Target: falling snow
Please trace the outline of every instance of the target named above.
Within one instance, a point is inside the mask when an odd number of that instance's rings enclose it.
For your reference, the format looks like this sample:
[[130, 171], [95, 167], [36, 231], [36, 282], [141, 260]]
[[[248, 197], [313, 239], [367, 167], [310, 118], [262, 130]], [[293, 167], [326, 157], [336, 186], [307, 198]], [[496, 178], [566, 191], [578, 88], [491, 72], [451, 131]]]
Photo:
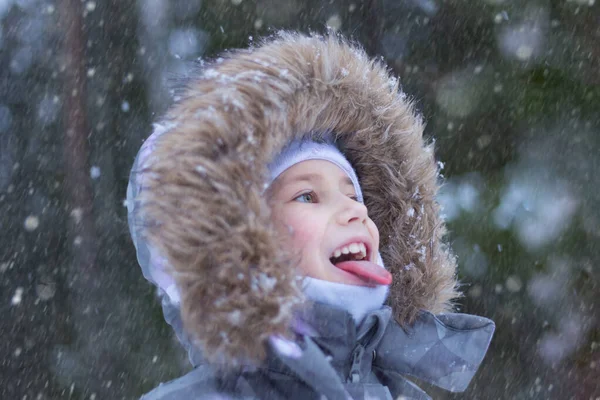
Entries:
[[340, 29], [342, 25], [342, 21], [339, 15], [335, 14], [337, 15], [333, 15], [326, 21], [326, 25], [334, 30], [338, 30]]
[[100, 177], [101, 173], [101, 171], [99, 167], [97, 166], [92, 166], [90, 169], [90, 177], [93, 179], [97, 179]]
[[18, 287], [15, 291], [15, 292], [11, 300], [11, 304], [14, 305], [19, 305], [21, 302], [24, 289], [22, 287]]
[[[444, 263], [443, 275], [454, 266], [429, 251], [433, 241], [416, 240], [437, 204], [445, 225], [438, 223], [432, 231], [455, 259], [462, 298], [457, 299], [458, 311], [486, 316], [496, 321], [496, 333], [482, 368], [468, 388], [472, 398], [574, 398], [599, 398], [594, 379], [598, 375], [600, 343], [596, 340], [600, 225], [598, 155], [600, 151], [597, 0], [519, 2], [484, 0], [472, 2], [425, 0], [370, 2], [315, 2], [314, 7], [300, 0], [156, 0], [132, 2], [0, 0], [0, 244], [0, 266], [7, 313], [1, 328], [7, 351], [3, 358], [7, 373], [0, 397], [18, 399], [103, 398], [138, 398], [169, 376], [183, 375], [189, 368], [188, 354], [180, 348], [197, 343], [169, 330], [180, 325], [180, 306], [190, 300], [169, 272], [168, 258], [155, 250], [131, 245], [146, 233], [128, 234], [129, 222], [156, 229], [161, 238], [182, 236], [145, 218], [127, 220], [127, 208], [141, 210], [142, 202], [124, 200], [131, 166], [141, 145], [154, 130], [169, 147], [182, 126], [194, 133], [187, 151], [212, 160], [229, 153], [253, 168], [256, 158], [238, 152], [238, 146], [258, 148], [263, 144], [261, 128], [284, 130], [339, 127], [357, 137], [381, 128], [390, 137], [416, 149], [431, 143], [416, 167], [402, 159], [381, 174], [397, 174], [409, 192], [383, 190], [381, 196], [370, 193], [380, 189], [367, 178], [364, 182], [366, 204], [381, 233], [381, 254], [397, 265], [400, 278], [422, 279], [424, 263]], [[346, 58], [330, 70], [304, 60], [304, 52], [291, 52], [285, 63], [243, 51], [289, 29], [350, 36], [384, 67], [371, 76]], [[215, 262], [201, 277], [213, 283], [206, 289], [218, 291], [213, 304], [194, 304], [194, 312], [202, 313], [204, 327], [225, 344], [238, 340], [233, 331], [258, 321], [248, 319], [243, 306], [236, 308], [212, 274], [225, 273], [213, 249], [227, 244], [213, 232], [202, 236], [192, 229], [187, 237], [167, 249], [182, 256], [197, 275], [197, 261], [205, 258]], [[275, 297], [288, 286], [273, 275], [241, 266], [225, 280], [247, 292], [268, 298], [279, 306], [267, 317], [269, 327], [289, 320], [299, 300]], [[298, 101], [307, 92], [351, 105], [350, 111], [330, 120], [316, 115], [297, 115], [282, 98]], [[220, 170], [212, 164], [175, 157], [164, 162], [183, 165], [176, 172], [202, 185]], [[181, 226], [195, 216], [209, 192], [181, 191]], [[214, 83], [211, 100], [185, 104], [198, 76]], [[359, 90], [374, 77], [384, 101], [345, 94], [344, 87]], [[302, 357], [301, 347], [280, 337], [268, 340], [283, 357]], [[386, 107], [387, 101], [410, 102], [425, 126], [414, 135], [409, 110]], [[381, 157], [360, 153], [357, 171], [362, 184], [366, 168], [383, 168]], [[177, 114], [163, 114], [175, 101], [193, 117], [190, 125]], [[248, 62], [244, 70], [231, 72], [227, 60], [242, 53]], [[209, 309], [218, 308], [232, 332], [214, 326]], [[249, 86], [278, 93], [265, 102], [251, 96]], [[230, 136], [202, 147], [225, 122]], [[377, 123], [355, 126], [351, 120], [356, 114], [376, 118]], [[266, 190], [269, 182], [245, 178], [239, 184]], [[396, 240], [406, 240], [416, 254], [388, 247]], [[238, 124], [237, 116], [248, 112], [257, 120], [252, 124]], [[276, 122], [282, 108], [295, 123], [288, 125]], [[139, 269], [138, 261], [160, 266], [159, 272]], [[437, 180], [442, 189], [432, 194], [424, 181]], [[252, 224], [263, 223], [268, 210], [261, 207]], [[236, 208], [224, 210], [223, 225], [229, 225]], [[319, 325], [302, 328], [301, 334], [316, 336]], [[409, 177], [424, 168], [429, 172], [417, 183]], [[322, 78], [319, 82], [297, 75], [302, 70]], [[68, 28], [83, 27], [76, 36], [68, 37]], [[144, 151], [150, 154], [159, 144], [149, 142]], [[396, 220], [382, 221], [377, 208]], [[502, 370], [501, 378], [490, 378], [490, 371]], [[350, 53], [366, 63], [362, 50]], [[320, 52], [319, 61], [331, 59], [332, 54]], [[392, 201], [399, 193], [403, 200], [397, 208]], [[247, 336], [244, 341], [260, 343], [259, 338]], [[326, 105], [314, 101], [311, 111]], [[222, 54], [225, 46], [238, 50]], [[383, 143], [383, 153], [394, 152]], [[163, 184], [165, 193], [175, 189]]]
[[26, 230], [31, 232], [36, 230], [39, 226], [39, 219], [37, 216], [31, 215], [26, 218], [24, 222], [24, 226]]

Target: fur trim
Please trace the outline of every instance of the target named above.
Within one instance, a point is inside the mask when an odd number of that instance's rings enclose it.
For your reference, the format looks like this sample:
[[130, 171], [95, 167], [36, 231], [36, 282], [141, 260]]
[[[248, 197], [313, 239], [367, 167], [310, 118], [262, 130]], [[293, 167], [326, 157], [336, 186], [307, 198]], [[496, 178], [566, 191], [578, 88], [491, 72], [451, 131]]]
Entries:
[[270, 335], [287, 335], [293, 308], [304, 302], [296, 282], [292, 257], [284, 252], [269, 217], [271, 212], [261, 194], [268, 180], [267, 164], [289, 142], [311, 132], [334, 132], [337, 143], [355, 168], [360, 180], [369, 214], [379, 229], [381, 240], [380, 250], [385, 264], [394, 276], [388, 301], [399, 324], [411, 324], [420, 308], [435, 313], [451, 310], [451, 298], [457, 297], [454, 259], [441, 241], [445, 228], [434, 199], [437, 191], [437, 172], [432, 146], [423, 143], [423, 123], [398, 87], [398, 82], [380, 62], [368, 58], [363, 50], [335, 36], [305, 36], [298, 34], [282, 33], [257, 47], [230, 53], [202, 71], [200, 77], [190, 82], [164, 120], [173, 127], [159, 138], [146, 170], [149, 174], [140, 200], [143, 213], [155, 223], [146, 227], [147, 238], [167, 255], [181, 293], [182, 316], [186, 329], [197, 339], [209, 361], [230, 366], [263, 359], [265, 355], [263, 342]]

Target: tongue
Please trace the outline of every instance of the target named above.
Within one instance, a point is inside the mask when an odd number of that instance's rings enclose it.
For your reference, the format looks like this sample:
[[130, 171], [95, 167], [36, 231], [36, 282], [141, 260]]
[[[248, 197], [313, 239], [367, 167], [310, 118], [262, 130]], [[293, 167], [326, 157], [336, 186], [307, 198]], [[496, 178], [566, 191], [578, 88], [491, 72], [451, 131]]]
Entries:
[[345, 271], [353, 274], [365, 280], [384, 285], [389, 285], [392, 281], [392, 275], [384, 268], [377, 264], [367, 261], [360, 261], [352, 260], [350, 261], [345, 261], [334, 264], [335, 266]]

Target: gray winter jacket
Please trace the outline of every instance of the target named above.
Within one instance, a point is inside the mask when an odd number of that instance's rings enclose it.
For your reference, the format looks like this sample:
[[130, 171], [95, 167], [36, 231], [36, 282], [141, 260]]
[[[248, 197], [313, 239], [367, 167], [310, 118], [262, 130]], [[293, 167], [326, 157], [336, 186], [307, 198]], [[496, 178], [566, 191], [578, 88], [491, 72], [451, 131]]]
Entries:
[[[423, 122], [384, 64], [368, 57], [362, 49], [334, 35], [326, 37], [282, 33], [251, 48], [228, 53], [203, 68], [177, 95], [177, 101], [155, 126], [154, 132], [141, 148], [132, 169], [127, 199], [130, 230], [144, 276], [157, 287], [166, 319], [188, 351], [195, 370], [180, 379], [164, 384], [144, 397], [148, 399], [192, 399], [226, 395], [232, 398], [275, 399], [355, 399], [404, 397], [422, 399], [427, 395], [405, 378], [411, 375], [449, 390], [464, 391], [485, 353], [495, 325], [487, 319], [452, 313], [452, 299], [457, 297], [456, 261], [443, 240], [445, 229], [436, 200], [438, 173], [432, 145], [423, 139]], [[327, 132], [356, 170], [369, 215], [379, 230], [381, 257], [393, 278], [385, 308], [371, 313], [357, 329], [346, 312], [308, 303], [297, 284], [296, 266], [270, 218], [270, 209], [263, 195], [269, 176], [267, 166], [288, 143], [309, 134], [317, 138]]]
[[423, 400], [431, 398], [406, 377], [415, 377], [454, 392], [464, 391], [483, 359], [494, 330], [494, 324], [489, 319], [463, 314], [446, 314], [435, 316], [426, 312], [421, 313], [413, 326], [405, 331], [390, 319], [392, 309], [385, 307], [369, 314], [358, 328], [348, 312], [317, 303], [297, 318], [295, 324], [298, 339], [293, 343], [277, 337], [270, 341], [267, 362], [259, 368], [244, 368], [224, 374], [217, 373], [214, 367], [202, 362], [198, 354], [190, 356], [199, 364], [185, 376], [160, 386], [141, 399], [146, 400], [222, 399], [320, 400], [324, 397], [331, 400], [395, 399], [399, 398]]

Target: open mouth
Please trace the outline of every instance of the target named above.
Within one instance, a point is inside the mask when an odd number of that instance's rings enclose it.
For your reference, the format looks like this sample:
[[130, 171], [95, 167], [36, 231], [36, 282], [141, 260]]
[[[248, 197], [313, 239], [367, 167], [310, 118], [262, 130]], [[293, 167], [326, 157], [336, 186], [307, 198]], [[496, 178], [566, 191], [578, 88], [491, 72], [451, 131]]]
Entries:
[[335, 250], [331, 255], [329, 259], [333, 265], [346, 261], [366, 261], [370, 260], [370, 251], [368, 243], [356, 241], [342, 246]]
[[362, 284], [373, 285], [389, 285], [392, 280], [391, 274], [383, 267], [371, 261], [371, 250], [368, 242], [355, 239], [353, 241], [336, 249], [332, 254], [329, 259], [332, 265], [359, 280]]

